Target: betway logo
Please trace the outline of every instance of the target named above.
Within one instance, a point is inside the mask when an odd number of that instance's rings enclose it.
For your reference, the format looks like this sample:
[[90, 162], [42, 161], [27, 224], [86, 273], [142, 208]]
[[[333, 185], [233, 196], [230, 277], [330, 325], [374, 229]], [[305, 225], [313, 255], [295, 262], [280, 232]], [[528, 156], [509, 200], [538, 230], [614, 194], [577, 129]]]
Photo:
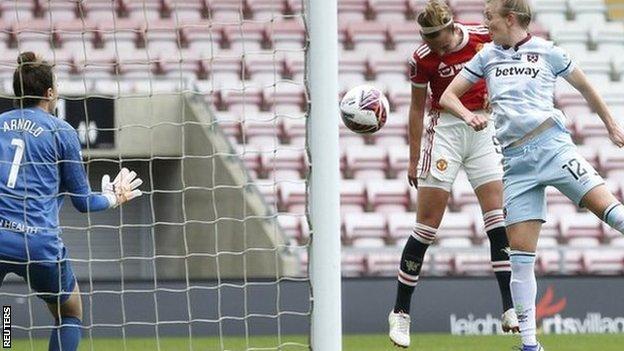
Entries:
[[513, 67], [505, 68], [501, 69], [497, 67], [495, 73], [495, 77], [504, 76], [510, 76], [525, 75], [534, 78], [538, 75], [540, 70], [538, 68], [528, 67]]
[[[555, 301], [555, 294], [553, 286], [549, 286], [543, 296], [536, 305], [536, 318], [539, 326], [540, 321], [544, 333], [549, 334], [600, 333], [616, 333], [624, 332], [624, 317], [603, 317], [600, 313], [594, 312], [588, 312], [584, 318], [577, 318], [563, 317], [559, 314], [565, 309], [568, 300], [564, 297]], [[450, 318], [451, 333], [457, 335], [485, 335], [502, 334], [501, 321], [489, 314], [482, 318], [475, 317], [472, 313], [465, 318], [459, 318], [453, 313]]]

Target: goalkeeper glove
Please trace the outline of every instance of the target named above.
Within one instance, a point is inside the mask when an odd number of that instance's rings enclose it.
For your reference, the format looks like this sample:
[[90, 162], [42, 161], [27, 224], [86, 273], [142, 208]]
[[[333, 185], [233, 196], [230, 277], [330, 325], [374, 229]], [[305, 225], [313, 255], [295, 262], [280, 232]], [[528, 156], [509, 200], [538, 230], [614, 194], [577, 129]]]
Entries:
[[109, 174], [102, 177], [102, 195], [108, 199], [109, 203], [109, 207], [114, 208], [124, 203], [142, 195], [141, 190], [137, 189], [142, 183], [142, 179], [138, 178], [136, 172], [130, 171], [126, 168], [122, 168], [113, 181], [111, 183]]

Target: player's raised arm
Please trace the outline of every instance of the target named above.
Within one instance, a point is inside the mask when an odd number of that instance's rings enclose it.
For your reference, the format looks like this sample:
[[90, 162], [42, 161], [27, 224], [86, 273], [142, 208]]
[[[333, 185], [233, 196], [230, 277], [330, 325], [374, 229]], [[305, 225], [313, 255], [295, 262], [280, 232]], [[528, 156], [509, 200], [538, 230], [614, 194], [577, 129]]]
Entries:
[[116, 207], [143, 194], [138, 188], [142, 183], [142, 179], [138, 178], [136, 173], [125, 168], [120, 171], [111, 183], [109, 175], [104, 175], [101, 182], [102, 188], [101, 195], [91, 191], [87, 175], [82, 164], [82, 159], [80, 149], [80, 144], [75, 130], [68, 125], [66, 129], [59, 131], [59, 149], [62, 150], [62, 160], [60, 161], [61, 187], [69, 192], [72, 203], [77, 210], [81, 212], [94, 212]]
[[596, 111], [599, 116], [607, 128], [611, 141], [619, 147], [624, 147], [624, 132], [618, 122], [613, 118], [609, 109], [604, 100], [588, 80], [585, 74], [579, 67], [575, 67], [565, 78], [574, 88], [578, 90], [587, 102], [592, 110]]
[[463, 120], [472, 128], [477, 131], [484, 129], [487, 125], [487, 118], [472, 112], [464, 106], [460, 99], [461, 96], [470, 89], [470, 88], [475, 83], [465, 78], [461, 74], [456, 76], [441, 96], [440, 101], [441, 106], [445, 108], [450, 113]]

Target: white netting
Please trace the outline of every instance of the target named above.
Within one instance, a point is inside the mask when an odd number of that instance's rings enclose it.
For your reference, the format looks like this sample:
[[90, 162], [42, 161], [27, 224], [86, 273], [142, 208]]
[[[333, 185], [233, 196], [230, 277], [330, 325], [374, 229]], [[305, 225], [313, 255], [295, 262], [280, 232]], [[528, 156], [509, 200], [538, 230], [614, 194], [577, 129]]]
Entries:
[[[307, 161], [305, 144], [307, 100], [304, 66], [307, 38], [303, 15], [303, 0], [100, 0], [68, 1], [4, 0], [0, 2], [0, 25], [4, 40], [0, 45], [1, 109], [10, 109], [13, 73], [18, 52], [35, 51], [54, 64], [62, 99], [57, 113], [78, 130], [92, 187], [99, 190], [99, 180], [104, 173], [114, 174], [123, 165], [135, 170], [144, 179], [143, 197], [116, 210], [85, 215], [73, 210], [67, 200], [61, 215], [62, 235], [81, 289], [83, 305], [83, 347], [97, 350], [103, 336], [116, 339], [105, 341], [125, 350], [170, 350], [281, 349], [286, 345], [300, 349], [308, 348], [307, 338], [290, 338], [290, 333], [307, 334], [311, 307], [307, 273], [308, 224], [305, 217]], [[1, 303], [13, 306], [14, 344], [19, 349], [44, 349], [53, 320], [42, 302], [16, 276], [8, 276], [0, 292]]]

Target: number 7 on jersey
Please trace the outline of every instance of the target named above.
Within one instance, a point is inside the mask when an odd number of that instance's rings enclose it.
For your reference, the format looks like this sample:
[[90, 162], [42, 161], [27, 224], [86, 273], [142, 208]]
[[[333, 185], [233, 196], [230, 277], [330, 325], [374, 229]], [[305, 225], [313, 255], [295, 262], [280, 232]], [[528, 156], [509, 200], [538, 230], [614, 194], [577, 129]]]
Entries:
[[10, 170], [8, 179], [7, 183], [7, 187], [11, 189], [15, 187], [16, 182], [20, 165], [21, 165], [21, 161], [23, 157], [25, 142], [21, 139], [15, 138], [11, 140], [11, 145], [14, 145], [16, 148], [14, 156]]

